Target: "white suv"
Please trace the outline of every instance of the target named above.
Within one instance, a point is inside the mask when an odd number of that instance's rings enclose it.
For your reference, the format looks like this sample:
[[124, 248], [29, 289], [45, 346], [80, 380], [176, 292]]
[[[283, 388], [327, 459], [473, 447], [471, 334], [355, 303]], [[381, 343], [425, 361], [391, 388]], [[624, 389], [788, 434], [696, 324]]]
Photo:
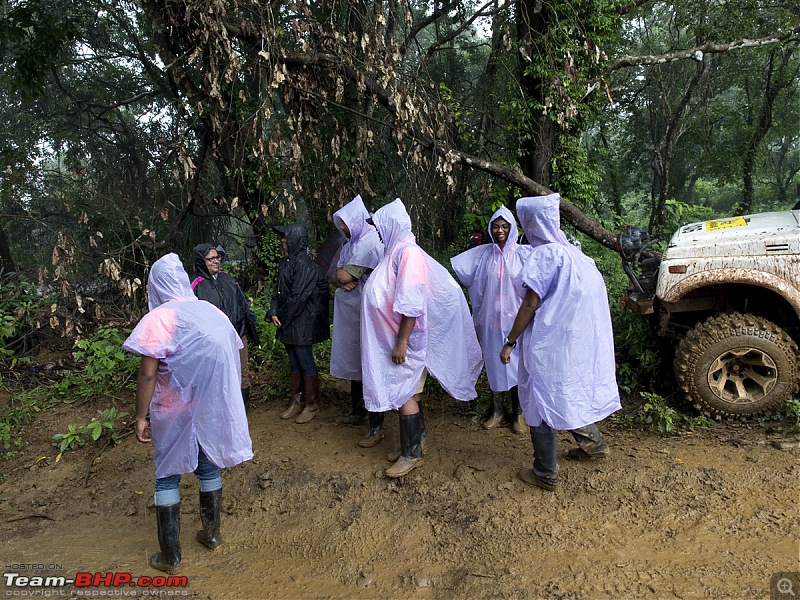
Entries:
[[674, 369], [681, 388], [696, 407], [710, 416], [746, 416], [773, 412], [795, 389], [798, 377], [798, 347], [791, 335], [800, 332], [800, 210], [749, 215], [685, 225], [674, 234], [663, 257], [640, 258], [647, 253], [647, 232], [631, 227], [619, 239], [623, 265], [632, 282], [623, 304], [641, 314], [653, 314], [657, 317], [659, 334], [681, 339], [676, 351]]

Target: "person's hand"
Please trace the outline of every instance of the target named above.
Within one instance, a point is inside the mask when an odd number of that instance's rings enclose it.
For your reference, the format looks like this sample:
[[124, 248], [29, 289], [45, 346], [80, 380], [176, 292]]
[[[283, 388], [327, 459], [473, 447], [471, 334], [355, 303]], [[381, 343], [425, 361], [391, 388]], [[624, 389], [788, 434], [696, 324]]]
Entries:
[[500, 353], [499, 357], [502, 364], [510, 364], [511, 355], [513, 348], [507, 345], [504, 345]]
[[272, 323], [278, 328], [280, 328], [282, 325], [280, 321], [277, 316], [272, 316], [271, 319]]
[[392, 362], [397, 365], [402, 364], [406, 362], [407, 350], [407, 342], [401, 341], [398, 340], [392, 352]]
[[357, 279], [340, 286], [344, 291], [352, 291], [359, 283], [359, 279], [358, 281]]
[[149, 423], [145, 417], [136, 417], [136, 436], [138, 441], [144, 443], [148, 443], [152, 441], [149, 427]]

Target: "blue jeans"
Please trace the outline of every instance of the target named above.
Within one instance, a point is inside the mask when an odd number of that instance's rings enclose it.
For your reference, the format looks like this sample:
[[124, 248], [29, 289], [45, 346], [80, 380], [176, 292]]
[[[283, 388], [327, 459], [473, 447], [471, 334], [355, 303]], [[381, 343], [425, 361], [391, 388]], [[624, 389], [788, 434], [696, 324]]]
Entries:
[[[220, 469], [209, 460], [200, 447], [198, 454], [198, 465], [194, 472], [199, 481], [201, 492], [210, 492], [218, 490], [222, 488], [222, 481]], [[179, 486], [181, 479], [181, 475], [177, 474], [155, 480], [155, 493], [154, 502], [156, 506], [168, 506], [180, 503], [180, 491]]]
[[[530, 426], [531, 438], [534, 450], [534, 457], [533, 470], [538, 478], [548, 483], [556, 483], [558, 478], [557, 451], [557, 431], [543, 421], [538, 427]], [[580, 448], [591, 454], [605, 450], [607, 446], [604, 437], [595, 424], [591, 424], [570, 431]]]
[[284, 344], [286, 349], [290, 364], [290, 370], [293, 372], [301, 372], [303, 376], [316, 376], [318, 372], [314, 359], [311, 345], [304, 345]]

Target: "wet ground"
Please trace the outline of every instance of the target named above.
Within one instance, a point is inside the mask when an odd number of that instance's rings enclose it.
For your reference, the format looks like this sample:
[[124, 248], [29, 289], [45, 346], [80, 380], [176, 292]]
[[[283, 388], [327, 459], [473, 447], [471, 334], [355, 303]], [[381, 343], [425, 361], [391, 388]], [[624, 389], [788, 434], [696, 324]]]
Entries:
[[[798, 440], [756, 425], [721, 425], [709, 431], [673, 437], [619, 430], [611, 424], [601, 425], [611, 445], [611, 456], [602, 462], [576, 463], [561, 459], [561, 482], [557, 493], [544, 492], [517, 480], [516, 471], [532, 461], [530, 440], [506, 429], [483, 431], [461, 405], [445, 397], [430, 396], [427, 403], [428, 449], [424, 465], [402, 480], [385, 479], [386, 453], [397, 445], [397, 415], [386, 418], [389, 435], [380, 446], [368, 450], [355, 447], [364, 429], [337, 423], [345, 411], [345, 392], [327, 383], [321, 413], [313, 422], [301, 426], [278, 418], [284, 403], [255, 392], [250, 424], [256, 459], [224, 473], [223, 548], [212, 554], [193, 540], [199, 525], [196, 482], [191, 475], [183, 478], [183, 588], [44, 588], [10, 586], [5, 578], [5, 597], [41, 595], [138, 596], [221, 598], [535, 598], [558, 599], [629, 598], [770, 598], [769, 578], [778, 571], [799, 571], [798, 478]], [[130, 573], [135, 577], [161, 575], [148, 566], [147, 557], [157, 549], [155, 517], [152, 508], [152, 450], [130, 435], [104, 450], [90, 444], [55, 461], [57, 450], [49, 444], [53, 434], [66, 431], [68, 423], [87, 421], [103, 403], [63, 406], [40, 416], [31, 428], [24, 454], [0, 464], [0, 536], [5, 572], [21, 572], [18, 565], [34, 565], [23, 576], [74, 575], [79, 572]], [[561, 452], [572, 444], [568, 435], [560, 436]]]

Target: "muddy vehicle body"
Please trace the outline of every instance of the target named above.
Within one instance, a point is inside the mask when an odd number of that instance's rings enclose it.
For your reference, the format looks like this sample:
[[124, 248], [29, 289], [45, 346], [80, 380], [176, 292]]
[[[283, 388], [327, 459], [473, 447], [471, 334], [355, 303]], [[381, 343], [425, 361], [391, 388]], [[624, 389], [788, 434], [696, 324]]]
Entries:
[[684, 225], [673, 236], [662, 257], [649, 253], [650, 241], [645, 230], [629, 227], [618, 239], [623, 266], [631, 282], [623, 302], [625, 307], [654, 319], [660, 335], [680, 339], [674, 358], [674, 371], [680, 387], [694, 405], [705, 414], [718, 418], [732, 416], [744, 417], [774, 412], [796, 389], [800, 359], [797, 341], [800, 330], [800, 211], [763, 213]]

